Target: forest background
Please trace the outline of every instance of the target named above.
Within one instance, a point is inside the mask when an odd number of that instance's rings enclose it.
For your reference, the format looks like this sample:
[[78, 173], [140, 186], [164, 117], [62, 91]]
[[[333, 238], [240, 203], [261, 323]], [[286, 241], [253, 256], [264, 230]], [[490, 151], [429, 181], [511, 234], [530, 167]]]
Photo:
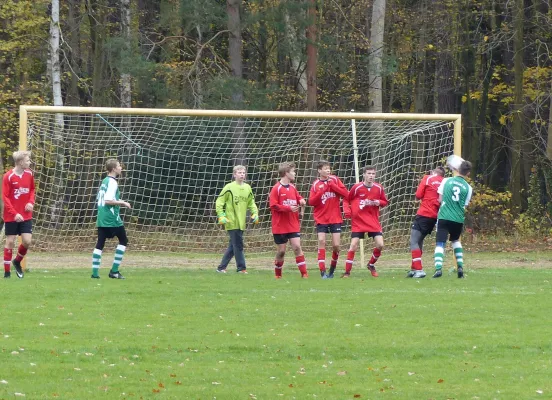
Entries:
[[477, 193], [469, 210], [469, 231], [472, 235], [509, 233], [547, 242], [552, 235], [552, 164], [552, 0], [69, 0], [3, 0], [0, 4], [0, 172], [12, 167], [10, 156], [18, 144], [18, 108], [20, 104], [83, 106], [306, 111], [336, 111], [462, 114], [462, 156], [473, 163], [472, 179]]

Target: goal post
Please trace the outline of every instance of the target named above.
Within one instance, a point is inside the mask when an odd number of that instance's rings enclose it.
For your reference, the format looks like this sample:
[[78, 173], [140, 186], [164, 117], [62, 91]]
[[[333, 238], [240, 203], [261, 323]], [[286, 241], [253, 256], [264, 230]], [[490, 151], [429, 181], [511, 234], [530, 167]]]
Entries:
[[[390, 200], [389, 206], [381, 210], [386, 249], [407, 252], [410, 226], [418, 205], [414, 197], [416, 187], [423, 174], [444, 161], [449, 154], [461, 154], [461, 115], [435, 114], [378, 114], [343, 112], [289, 112], [78, 107], [20, 106], [20, 149], [32, 151], [37, 189], [33, 231], [35, 248], [62, 251], [89, 251], [95, 243], [95, 196], [105, 172], [104, 165], [107, 158], [117, 158], [122, 162], [124, 170], [119, 182], [122, 198], [130, 202], [134, 208], [121, 210], [132, 251], [166, 251], [204, 253], [220, 253], [227, 245], [227, 237], [223, 229], [216, 224], [215, 201], [223, 186], [232, 179], [232, 167], [238, 162], [247, 166], [247, 181], [251, 184], [260, 213], [261, 223], [247, 227], [245, 243], [247, 254], [273, 252], [274, 246], [270, 229], [269, 191], [276, 181], [279, 162], [294, 161], [298, 167], [296, 186], [306, 199], [316, 174], [316, 163], [322, 159], [329, 160], [335, 173], [349, 188], [355, 183], [363, 166], [371, 164], [377, 167], [377, 181], [382, 183]], [[307, 208], [301, 227], [304, 252], [315, 252], [317, 242], [311, 206]], [[349, 245], [349, 222], [345, 222], [342, 238], [342, 251]]]

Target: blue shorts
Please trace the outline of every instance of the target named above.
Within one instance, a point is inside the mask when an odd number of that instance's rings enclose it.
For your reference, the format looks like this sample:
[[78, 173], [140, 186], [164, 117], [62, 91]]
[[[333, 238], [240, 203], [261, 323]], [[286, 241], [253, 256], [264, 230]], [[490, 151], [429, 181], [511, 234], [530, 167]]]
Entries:
[[8, 236], [20, 235], [24, 233], [32, 234], [32, 220], [28, 220], [21, 222], [5, 222], [5, 235]]
[[316, 229], [317, 233], [341, 233], [342, 225], [343, 224], [338, 223], [336, 224], [318, 224], [316, 225]]
[[299, 232], [295, 232], [293, 233], [277, 234], [273, 234], [275, 244], [279, 245], [287, 243], [289, 239], [295, 238], [299, 238], [300, 237], [300, 233]]

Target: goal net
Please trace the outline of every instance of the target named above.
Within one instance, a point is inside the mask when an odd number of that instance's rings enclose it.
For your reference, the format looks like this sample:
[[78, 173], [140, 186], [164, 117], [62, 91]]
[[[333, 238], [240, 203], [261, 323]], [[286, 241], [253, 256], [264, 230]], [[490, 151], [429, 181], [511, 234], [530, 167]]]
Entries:
[[[219, 253], [227, 246], [227, 236], [216, 220], [215, 201], [223, 186], [231, 180], [233, 165], [247, 165], [247, 180], [252, 187], [259, 210], [260, 224], [248, 225], [245, 242], [247, 254], [274, 252], [268, 204], [269, 191], [278, 179], [277, 170], [280, 162], [293, 161], [297, 166], [296, 186], [305, 199], [317, 174], [316, 165], [320, 160], [329, 160], [334, 172], [349, 188], [361, 178], [358, 171], [367, 164], [377, 167], [377, 181], [383, 185], [390, 202], [381, 212], [386, 249], [407, 252], [410, 226], [418, 206], [414, 193], [422, 175], [439, 164], [444, 166], [444, 160], [455, 149], [454, 130], [459, 116], [336, 113], [234, 112], [228, 111], [59, 108], [27, 106], [22, 114], [22, 139], [32, 153], [37, 191], [33, 234], [35, 248], [59, 251], [91, 251], [96, 240], [95, 199], [101, 181], [105, 175], [105, 161], [109, 158], [118, 158], [125, 168], [119, 182], [122, 199], [131, 203], [132, 209], [120, 209], [133, 251], [159, 251]], [[307, 207], [301, 226], [302, 242], [305, 251], [316, 251], [316, 236], [311, 207]], [[343, 247], [348, 246], [349, 221], [345, 221]]]

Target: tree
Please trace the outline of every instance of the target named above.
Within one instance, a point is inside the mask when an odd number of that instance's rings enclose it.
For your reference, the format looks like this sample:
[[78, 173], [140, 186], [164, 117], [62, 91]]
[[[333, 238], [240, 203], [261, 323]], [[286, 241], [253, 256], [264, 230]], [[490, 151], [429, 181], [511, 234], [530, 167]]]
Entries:
[[370, 99], [369, 112], [381, 113], [383, 110], [382, 80], [383, 68], [384, 42], [386, 0], [374, 0], [372, 12], [371, 27], [370, 31], [371, 51], [369, 62]]

